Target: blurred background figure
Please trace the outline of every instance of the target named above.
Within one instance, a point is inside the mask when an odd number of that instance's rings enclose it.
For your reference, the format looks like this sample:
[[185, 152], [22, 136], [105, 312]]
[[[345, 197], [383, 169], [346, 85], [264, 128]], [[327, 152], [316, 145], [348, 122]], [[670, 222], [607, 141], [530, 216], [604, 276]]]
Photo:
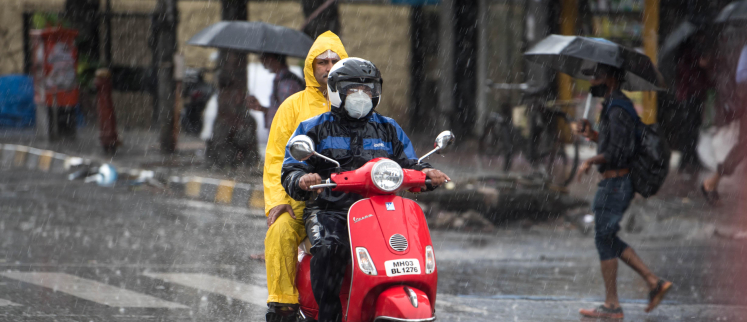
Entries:
[[732, 51], [731, 58], [739, 57], [736, 64], [731, 64], [727, 61], [719, 66], [733, 66], [731, 72], [721, 73], [714, 75], [726, 83], [724, 87], [725, 93], [719, 97], [721, 102], [721, 107], [717, 114], [717, 121], [725, 126], [733, 122], [738, 123], [738, 135], [736, 144], [732, 146], [724, 160], [717, 164], [716, 172], [704, 180], [700, 188], [706, 200], [712, 205], [718, 205], [720, 198], [718, 191], [718, 186], [722, 177], [734, 174], [736, 168], [743, 160], [747, 151], [747, 119], [744, 106], [747, 96], [744, 92], [747, 88], [747, 40], [744, 35], [740, 35], [741, 50], [737, 52]]
[[183, 131], [189, 134], [196, 135], [202, 130], [202, 116], [208, 102], [215, 91], [212, 85], [205, 81], [203, 69], [195, 68], [188, 68], [185, 72], [182, 95], [184, 100], [183, 114], [181, 116], [181, 124]]
[[664, 132], [668, 138], [672, 148], [681, 151], [681, 157], [678, 171], [689, 173], [697, 173], [702, 167], [697, 154], [697, 146], [700, 127], [703, 122], [704, 105], [708, 97], [708, 91], [714, 87], [711, 80], [709, 70], [713, 64], [712, 44], [707, 42], [705, 31], [701, 31], [686, 41], [680, 46], [679, 57], [676, 64], [675, 91], [675, 103], [662, 105], [659, 115]]
[[266, 107], [261, 105], [258, 99], [253, 95], [249, 95], [246, 100], [248, 109], [259, 111], [264, 113], [264, 124], [266, 129], [269, 130], [278, 108], [282, 102], [291, 95], [303, 90], [305, 86], [303, 79], [289, 70], [285, 55], [270, 53], [261, 53], [259, 59], [264, 68], [275, 75], [272, 84], [272, 92], [270, 96], [270, 105]]

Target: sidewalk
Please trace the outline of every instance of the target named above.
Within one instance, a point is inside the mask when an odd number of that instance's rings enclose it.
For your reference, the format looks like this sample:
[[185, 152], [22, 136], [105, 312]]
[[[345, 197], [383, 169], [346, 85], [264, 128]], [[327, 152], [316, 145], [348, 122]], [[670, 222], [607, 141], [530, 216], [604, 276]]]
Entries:
[[[135, 178], [156, 178], [167, 183], [169, 189], [174, 193], [208, 201], [263, 208], [263, 201], [260, 162], [258, 168], [212, 169], [207, 166], [204, 159], [205, 143], [199, 138], [182, 134], [178, 136], [177, 152], [172, 155], [160, 154], [158, 133], [154, 131], [140, 130], [122, 131], [120, 138], [123, 144], [119, 148], [114, 156], [105, 155], [99, 142], [97, 129], [93, 127], [79, 128], [76, 140], [62, 140], [55, 142], [37, 138], [34, 129], [0, 129], [0, 167], [20, 167], [56, 172], [68, 172], [71, 163], [108, 163], [113, 165], [120, 174], [120, 182], [123, 175]], [[265, 146], [260, 146], [262, 154]]]
[[[133, 170], [153, 171], [155, 176], [169, 181], [169, 188], [188, 196], [215, 202], [227, 202], [233, 204], [263, 208], [261, 173], [262, 161], [256, 169], [241, 168], [209, 169], [204, 161], [205, 143], [197, 137], [181, 134], [178, 139], [177, 153], [170, 155], [160, 154], [157, 132], [144, 130], [122, 131], [120, 136], [123, 143], [115, 156], [108, 156], [103, 153], [98, 140], [98, 130], [94, 127], [80, 128], [76, 140], [53, 142], [37, 138], [34, 130], [0, 129], [0, 144], [20, 145], [86, 159], [101, 163], [111, 163], [122, 173]], [[727, 178], [723, 181], [721, 190], [724, 207], [714, 209], [705, 204], [697, 189], [697, 185], [705, 174], [695, 177], [678, 174], [674, 165], [666, 182], [658, 195], [648, 199], [636, 197], [626, 219], [635, 218], [639, 223], [629, 224], [633, 231], [644, 223], [651, 224], [669, 219], [687, 218], [700, 223], [686, 226], [684, 234], [700, 234], [705, 229], [718, 236], [718, 230], [728, 230], [727, 235], [736, 235], [735, 227], [731, 227], [732, 217], [725, 214], [736, 214], [738, 198], [733, 192], [741, 186], [733, 179]], [[449, 174], [455, 182], [484, 175], [502, 174], [502, 159], [489, 159], [481, 157], [474, 141], [461, 140], [443, 154], [430, 156], [427, 162]], [[582, 182], [573, 182], [569, 188], [569, 195], [591, 202], [596, 191], [597, 175], [592, 174]], [[417, 154], [422, 155], [432, 148], [432, 138], [424, 135], [412, 135]], [[526, 174], [532, 167], [521, 158], [516, 158], [513, 166], [516, 175]], [[593, 152], [588, 146], [582, 149], [582, 158]], [[260, 144], [260, 153], [264, 153], [265, 144]], [[3, 159], [9, 162], [7, 152]], [[225, 194], [241, 196], [235, 198]]]

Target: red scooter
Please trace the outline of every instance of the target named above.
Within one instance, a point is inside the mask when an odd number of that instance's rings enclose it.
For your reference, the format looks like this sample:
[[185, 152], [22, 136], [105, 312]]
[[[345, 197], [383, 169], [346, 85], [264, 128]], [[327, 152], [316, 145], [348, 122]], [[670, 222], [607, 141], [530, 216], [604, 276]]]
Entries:
[[[330, 188], [334, 191], [350, 192], [359, 194], [365, 197], [350, 207], [347, 218], [352, 258], [344, 279], [340, 296], [343, 307], [343, 322], [392, 321], [435, 321], [435, 306], [437, 283], [437, 272], [435, 255], [427, 223], [422, 210], [415, 201], [395, 195], [401, 191], [420, 192], [422, 186], [431, 184], [423, 172], [402, 168], [394, 161], [384, 158], [376, 158], [356, 170], [332, 174], [323, 184], [311, 186], [311, 189]], [[307, 238], [302, 244], [297, 270], [296, 285], [299, 291], [300, 314], [305, 321], [317, 320], [318, 306], [312, 293], [310, 277], [310, 245]], [[321, 157], [336, 164], [339, 169], [339, 163], [314, 151], [314, 142], [307, 136], [295, 136], [290, 143], [290, 155], [297, 160], [304, 161], [313, 156]], [[437, 137], [434, 150], [420, 158], [418, 162], [450, 145], [454, 140], [454, 135], [449, 131], [444, 131]]]

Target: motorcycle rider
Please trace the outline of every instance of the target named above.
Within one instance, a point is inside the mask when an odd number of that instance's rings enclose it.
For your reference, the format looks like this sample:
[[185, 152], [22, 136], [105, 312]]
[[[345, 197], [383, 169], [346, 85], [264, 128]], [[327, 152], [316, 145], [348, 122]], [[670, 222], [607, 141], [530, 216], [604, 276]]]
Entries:
[[369, 61], [358, 58], [348, 58], [340, 61], [331, 68], [327, 82], [331, 111], [309, 119], [300, 124], [293, 136], [308, 135], [316, 144], [316, 151], [339, 162], [342, 169], [337, 169], [333, 163], [314, 157], [305, 161], [297, 161], [291, 157], [287, 149], [281, 177], [283, 186], [292, 199], [307, 201], [304, 216], [306, 231], [312, 245], [310, 269], [313, 294], [319, 307], [318, 322], [342, 321], [342, 305], [339, 298], [340, 290], [347, 265], [350, 259], [347, 225], [347, 211], [357, 201], [364, 197], [356, 194], [317, 189], [315, 198], [309, 186], [322, 183], [322, 177], [329, 177], [332, 172], [355, 170], [374, 158], [385, 157], [397, 162], [401, 167], [423, 171], [431, 180], [433, 188], [451, 180], [445, 174], [426, 163], [417, 164], [417, 157], [408, 137], [394, 120], [374, 112], [381, 99], [382, 78], [378, 69]]

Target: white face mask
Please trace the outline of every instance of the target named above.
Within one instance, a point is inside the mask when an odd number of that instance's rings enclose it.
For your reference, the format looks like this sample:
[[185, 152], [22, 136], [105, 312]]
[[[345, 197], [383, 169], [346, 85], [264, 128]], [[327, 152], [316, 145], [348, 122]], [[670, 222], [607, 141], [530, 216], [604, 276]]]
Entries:
[[371, 98], [365, 93], [359, 91], [348, 95], [347, 94], [344, 106], [349, 116], [354, 118], [359, 119], [367, 115], [372, 110], [373, 104]]

